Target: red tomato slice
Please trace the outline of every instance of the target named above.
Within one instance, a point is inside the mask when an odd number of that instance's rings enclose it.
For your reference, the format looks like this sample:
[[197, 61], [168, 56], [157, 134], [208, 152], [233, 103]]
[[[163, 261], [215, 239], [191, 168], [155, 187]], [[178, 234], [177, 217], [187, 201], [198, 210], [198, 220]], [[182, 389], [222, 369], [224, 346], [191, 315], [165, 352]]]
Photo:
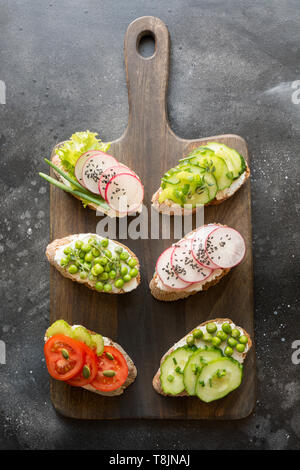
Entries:
[[[91, 384], [94, 388], [98, 390], [107, 392], [115, 390], [123, 385], [127, 378], [128, 374], [128, 366], [126, 361], [124, 357], [120, 351], [114, 347], [110, 346], [105, 346], [103, 354], [97, 358], [98, 360], [98, 372], [95, 378]], [[102, 372], [110, 370], [108, 371], [114, 371], [115, 375], [111, 377], [105, 376]]]
[[[82, 347], [84, 351], [84, 360], [82, 369], [79, 374], [67, 382], [69, 384], [73, 386], [81, 387], [90, 383], [94, 380], [97, 374], [98, 370], [97, 357], [94, 351], [89, 347], [86, 344], [82, 343]], [[86, 375], [89, 374], [89, 377]]]
[[51, 337], [45, 344], [44, 351], [46, 362], [49, 374], [55, 379], [62, 381], [66, 381], [76, 376], [82, 369], [84, 361], [84, 351], [82, 347], [82, 343], [64, 335], [59, 334]]

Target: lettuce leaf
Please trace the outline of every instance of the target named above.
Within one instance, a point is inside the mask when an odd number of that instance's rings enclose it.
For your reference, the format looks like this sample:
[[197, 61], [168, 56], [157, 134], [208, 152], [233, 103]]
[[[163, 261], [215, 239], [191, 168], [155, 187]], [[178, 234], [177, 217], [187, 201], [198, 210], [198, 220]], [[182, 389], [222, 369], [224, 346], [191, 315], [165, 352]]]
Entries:
[[65, 170], [73, 176], [74, 172], [75, 165], [78, 159], [81, 155], [89, 150], [99, 150], [105, 152], [107, 152], [110, 147], [110, 143], [104, 143], [95, 136], [99, 135], [97, 133], [93, 133], [87, 130], [88, 131], [74, 133], [69, 140], [64, 143], [64, 145], [56, 149], [56, 153], [59, 157], [62, 164]]

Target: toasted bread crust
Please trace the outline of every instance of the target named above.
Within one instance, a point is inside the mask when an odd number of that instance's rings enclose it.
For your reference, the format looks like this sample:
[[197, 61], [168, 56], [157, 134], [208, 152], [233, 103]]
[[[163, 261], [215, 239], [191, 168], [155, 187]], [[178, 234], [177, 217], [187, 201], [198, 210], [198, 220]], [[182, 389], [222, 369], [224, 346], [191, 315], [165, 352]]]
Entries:
[[[95, 287], [95, 283], [91, 282], [87, 279], [82, 280], [79, 273], [71, 274], [59, 264], [55, 260], [55, 256], [57, 249], [64, 245], [71, 243], [74, 237], [78, 236], [79, 234], [71, 235], [60, 239], [56, 239], [47, 246], [46, 251], [46, 256], [51, 265], [52, 265], [65, 277], [70, 279], [74, 282], [79, 282], [77, 283], [83, 284], [90, 289], [96, 291]], [[114, 244], [115, 243], [126, 249], [131, 256], [137, 261], [137, 268], [139, 271], [137, 278], [136, 277], [139, 286], [141, 280], [140, 273], [140, 264], [138, 259], [136, 255], [127, 247], [119, 242], [114, 240]], [[127, 293], [123, 290], [117, 293], [115, 292], [110, 292], [107, 294], [112, 294], [116, 295]]]
[[[158, 200], [161, 191], [161, 187], [153, 194], [151, 202], [153, 206], [160, 212], [169, 213], [169, 215], [178, 215], [183, 214], [184, 209], [177, 204], [170, 200], [166, 200], [163, 204], [159, 204]], [[250, 168], [246, 162], [245, 178], [241, 186], [236, 189], [233, 194], [225, 196], [221, 199], [214, 199], [208, 203], [203, 206], [218, 205], [222, 203], [234, 195], [240, 188], [240, 187], [244, 185], [250, 175]], [[185, 210], [185, 215], [191, 214], [195, 214], [198, 208], [194, 208], [189, 211]]]
[[[160, 368], [159, 368], [153, 379], [152, 383], [154, 388], [156, 392], [164, 396], [178, 397], [189, 396], [185, 391], [177, 395], [169, 395], [163, 392], [161, 385], [160, 378]], [[214, 322], [223, 323], [227, 322], [232, 324], [234, 323], [231, 319], [227, 318], [218, 318], [214, 319], [210, 319], [200, 324], [194, 328], [181, 339], [183, 339], [192, 334], [195, 329], [204, 326], [208, 323]], [[248, 332], [239, 326], [243, 330], [243, 334], [248, 337], [248, 350], [241, 355], [243, 361], [245, 360], [246, 356], [250, 350], [252, 346], [252, 341]], [[160, 363], [161, 364], [168, 355], [174, 351], [174, 344], [162, 357]]]

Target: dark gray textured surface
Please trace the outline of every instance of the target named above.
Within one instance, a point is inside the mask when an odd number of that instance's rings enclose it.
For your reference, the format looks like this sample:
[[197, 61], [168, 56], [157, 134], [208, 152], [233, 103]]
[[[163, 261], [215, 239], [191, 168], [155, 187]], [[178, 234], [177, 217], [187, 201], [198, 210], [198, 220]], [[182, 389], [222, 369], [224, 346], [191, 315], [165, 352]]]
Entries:
[[[300, 78], [300, 13], [298, 1], [180, 1], [66, 0], [62, 2], [7, 0], [0, 3], [0, 80], [6, 81], [7, 103], [0, 106], [1, 199], [0, 240], [0, 281], [2, 304], [0, 316], [0, 337], [7, 345], [7, 365], [0, 365], [0, 448], [167, 449], [263, 448], [274, 449], [300, 448], [300, 365], [291, 363], [292, 342], [300, 338], [299, 297], [299, 191], [300, 105], [293, 104], [291, 83]], [[255, 276], [255, 313], [258, 368], [258, 401], [255, 413], [244, 421], [229, 423], [127, 421], [95, 423], [70, 421], [55, 414], [49, 399], [48, 376], [42, 359], [41, 338], [48, 324], [49, 294], [49, 274], [43, 251], [49, 239], [49, 187], [38, 178], [37, 170], [46, 170], [41, 157], [47, 156], [55, 143], [70, 136], [73, 131], [89, 129], [98, 131], [104, 140], [114, 139], [124, 131], [127, 119], [127, 95], [123, 59], [123, 39], [128, 23], [142, 15], [156, 15], [168, 24], [172, 42], [171, 65], [168, 105], [171, 124], [176, 134], [189, 138], [232, 132], [242, 135], [248, 141], [252, 159], [253, 225]]]

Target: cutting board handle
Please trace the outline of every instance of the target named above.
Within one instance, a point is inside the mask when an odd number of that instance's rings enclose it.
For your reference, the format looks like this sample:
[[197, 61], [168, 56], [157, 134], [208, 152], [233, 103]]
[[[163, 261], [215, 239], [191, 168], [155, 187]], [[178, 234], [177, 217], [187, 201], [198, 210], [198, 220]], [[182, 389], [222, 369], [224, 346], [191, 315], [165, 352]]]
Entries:
[[[129, 110], [128, 127], [126, 133], [136, 138], [145, 134], [151, 125], [152, 137], [155, 137], [155, 130], [162, 131], [167, 124], [166, 97], [169, 68], [169, 33], [166, 25], [158, 18], [151, 16], [138, 18], [129, 25], [125, 36], [124, 49], [126, 72], [128, 91]], [[152, 36], [155, 42], [155, 49], [153, 55], [145, 58], [139, 53], [138, 49], [141, 38], [148, 35]]]

